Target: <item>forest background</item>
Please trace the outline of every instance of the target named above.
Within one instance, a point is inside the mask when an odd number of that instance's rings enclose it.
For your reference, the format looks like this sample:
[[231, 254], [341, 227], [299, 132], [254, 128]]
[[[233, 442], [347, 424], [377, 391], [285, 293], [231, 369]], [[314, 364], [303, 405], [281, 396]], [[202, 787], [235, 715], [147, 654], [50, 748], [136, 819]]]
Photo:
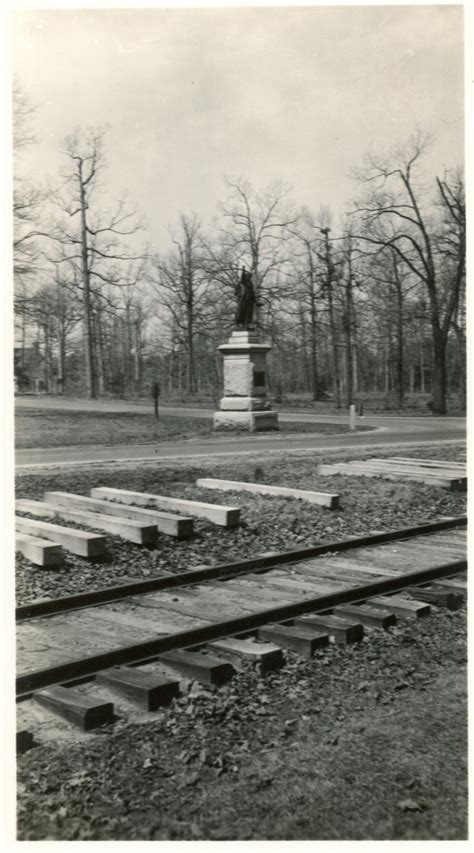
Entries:
[[[207, 197], [201, 209], [171, 210], [166, 239], [156, 233], [130, 195], [115, 193], [116, 179], [110, 177], [109, 153], [124, 129], [107, 122], [108, 109], [101, 124], [75, 123], [72, 109], [69, 134], [57, 141], [56, 171], [38, 181], [34, 150], [41, 152], [42, 109], [23, 80], [21, 63], [13, 90], [14, 157], [14, 238], [15, 382], [17, 393], [42, 392], [77, 395], [130, 397], [149, 396], [154, 379], [160, 382], [162, 399], [214, 403], [221, 397], [222, 369], [218, 346], [226, 340], [233, 326], [236, 288], [243, 266], [252, 271], [259, 303], [257, 326], [273, 347], [268, 361], [271, 393], [276, 402], [328, 402], [335, 408], [361, 402], [376, 409], [414, 409], [441, 414], [466, 408], [466, 321], [465, 288], [466, 225], [462, 157], [456, 149], [450, 162], [432, 156], [438, 143], [430, 128], [417, 126], [416, 84], [412, 93], [413, 130], [397, 138], [368, 136], [366, 153], [353, 162], [346, 156], [351, 188], [345, 203], [314, 186], [314, 204], [303, 203], [285, 178], [288, 170], [279, 170], [264, 183], [226, 170], [212, 211]], [[182, 161], [182, 172], [191, 182], [203, 156], [197, 144], [194, 161]], [[330, 128], [315, 128], [315, 159], [331, 138]], [[191, 108], [197, 116], [209, 114], [202, 97]], [[283, 147], [278, 155], [284, 164], [290, 152]], [[131, 167], [141, 169], [139, 151]], [[458, 78], [448, 84], [460, 94]], [[143, 115], [155, 105], [152, 94]], [[278, 32], [269, 44], [278, 49]], [[311, 83], [310, 67], [302, 88]], [[122, 174], [131, 173], [127, 162]]]

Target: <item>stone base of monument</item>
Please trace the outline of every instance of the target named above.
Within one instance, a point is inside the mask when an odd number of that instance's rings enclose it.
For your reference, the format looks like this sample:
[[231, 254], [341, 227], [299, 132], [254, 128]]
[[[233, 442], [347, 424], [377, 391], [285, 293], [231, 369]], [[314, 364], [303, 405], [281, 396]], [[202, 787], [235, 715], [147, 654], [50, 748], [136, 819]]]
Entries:
[[271, 404], [267, 401], [254, 397], [225, 397], [221, 399], [219, 406], [221, 411], [245, 411], [266, 412], [271, 410]]
[[218, 348], [223, 353], [224, 395], [220, 402], [220, 410], [214, 414], [214, 430], [232, 430], [239, 429], [251, 432], [259, 431], [278, 430], [278, 413], [271, 411], [271, 405], [267, 398], [267, 386], [266, 355], [271, 348], [269, 344], [261, 343], [256, 332], [248, 330], [239, 330], [232, 333], [227, 343]]
[[249, 411], [245, 412], [239, 411], [222, 411], [214, 413], [214, 430], [234, 430], [238, 429], [250, 431], [250, 432], [275, 430], [279, 430], [278, 417], [278, 413], [273, 411], [261, 412]]

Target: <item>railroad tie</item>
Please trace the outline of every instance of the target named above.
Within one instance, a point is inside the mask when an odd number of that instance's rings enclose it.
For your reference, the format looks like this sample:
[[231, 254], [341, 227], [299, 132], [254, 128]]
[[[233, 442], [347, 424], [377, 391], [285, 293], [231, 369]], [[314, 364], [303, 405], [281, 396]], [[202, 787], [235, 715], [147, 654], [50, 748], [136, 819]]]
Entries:
[[257, 666], [261, 674], [280, 668], [284, 665], [285, 661], [282, 649], [279, 646], [272, 643], [257, 643], [252, 640], [232, 638], [215, 641], [206, 645], [210, 652], [215, 652], [220, 656], [228, 658], [238, 669], [243, 661], [251, 662]]
[[446, 589], [432, 587], [428, 589], [417, 587], [407, 587], [406, 593], [418, 600], [454, 611], [459, 609], [463, 605], [464, 598], [462, 594], [457, 592], [453, 592]]
[[431, 611], [430, 605], [417, 600], [413, 600], [394, 595], [392, 596], [383, 596], [371, 598], [366, 603], [368, 607], [374, 605], [388, 610], [403, 618], [420, 617], [428, 616]]
[[167, 705], [180, 694], [179, 680], [169, 678], [135, 668], [129, 667], [118, 667], [98, 673], [96, 681], [102, 684], [112, 691], [121, 694], [147, 711], [154, 711], [160, 707]]
[[33, 735], [29, 730], [25, 729], [19, 729], [16, 733], [16, 751], [19, 755], [27, 751], [34, 746], [34, 739]]
[[342, 605], [335, 608], [333, 612], [335, 616], [354, 619], [365, 627], [374, 627], [386, 629], [396, 624], [397, 620], [395, 613], [390, 613], [385, 610], [374, 607], [368, 607], [365, 605]]
[[177, 650], [164, 653], [159, 656], [159, 659], [174, 669], [190, 679], [194, 679], [206, 685], [214, 685], [218, 686], [230, 680], [236, 672], [231, 663], [222, 660], [213, 656], [197, 652], [193, 652], [185, 650]]
[[348, 644], [361, 641], [364, 634], [364, 629], [361, 622], [355, 623], [346, 619], [337, 616], [325, 615], [311, 615], [309, 616], [299, 617], [295, 620], [295, 624], [302, 627], [316, 628], [321, 630], [324, 629], [335, 642], [341, 644]]
[[260, 628], [258, 633], [259, 639], [273, 641], [278, 643], [296, 652], [306, 658], [310, 658], [317, 649], [326, 647], [329, 643], [329, 636], [327, 633], [319, 632], [298, 626], [291, 626], [276, 624], [271, 624]]
[[42, 705], [77, 725], [84, 731], [90, 730], [115, 721], [114, 708], [113, 702], [100, 702], [87, 696], [74, 689], [61, 686], [54, 686], [35, 692], [34, 697], [37, 702]]
[[440, 579], [436, 581], [436, 587], [440, 587], [459, 592], [465, 596], [467, 595], [467, 581], [459, 577], [454, 578]]

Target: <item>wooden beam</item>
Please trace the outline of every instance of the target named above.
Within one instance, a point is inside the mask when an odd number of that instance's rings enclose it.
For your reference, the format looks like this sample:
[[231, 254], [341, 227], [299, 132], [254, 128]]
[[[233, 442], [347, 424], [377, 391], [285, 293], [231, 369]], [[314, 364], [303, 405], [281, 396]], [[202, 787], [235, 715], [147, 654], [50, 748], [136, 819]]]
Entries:
[[420, 472], [416, 474], [403, 471], [388, 471], [381, 468], [344, 463], [339, 463], [334, 465], [320, 465], [318, 468], [318, 473], [323, 476], [333, 475], [337, 474], [374, 477], [378, 476], [384, 479], [393, 480], [413, 480], [435, 486], [445, 487], [449, 489], [458, 488], [465, 488], [465, 483], [462, 477], [460, 480], [432, 474]]
[[34, 535], [40, 535], [49, 536], [54, 540], [59, 543], [67, 550], [77, 555], [89, 558], [103, 555], [106, 551], [106, 540], [104, 536], [74, 529], [62, 527], [54, 523], [46, 522], [15, 516], [15, 530], [19, 532]]
[[230, 660], [233, 663], [238, 666], [242, 660], [258, 665], [259, 669], [262, 674], [279, 668], [283, 666], [285, 662], [282, 650], [279, 646], [272, 643], [257, 643], [252, 640], [233, 638], [229, 638], [213, 642], [207, 646], [211, 652], [217, 653], [219, 657], [223, 657]]
[[117, 667], [97, 674], [96, 680], [111, 690], [125, 696], [145, 710], [150, 712], [169, 703], [180, 694], [179, 680], [167, 678], [156, 674], [130, 667]]
[[87, 731], [115, 721], [114, 708], [113, 703], [105, 702], [99, 702], [73, 689], [60, 686], [53, 686], [37, 692], [34, 695], [35, 700], [42, 705], [55, 712]]
[[311, 615], [307, 617], [300, 617], [295, 620], [295, 624], [299, 626], [304, 626], [321, 630], [325, 630], [337, 643], [347, 644], [361, 641], [364, 634], [363, 626], [360, 621], [358, 623], [350, 622], [346, 619], [340, 618], [336, 616], [326, 615]]
[[197, 680], [207, 685], [220, 685], [230, 680], [235, 673], [234, 667], [229, 662], [225, 662], [213, 656], [189, 651], [178, 650], [168, 652], [160, 655], [160, 660], [169, 665], [189, 678]]
[[292, 650], [306, 658], [310, 658], [316, 650], [327, 646], [329, 642], [329, 638], [328, 633], [318, 632], [299, 626], [290, 626], [275, 624], [270, 624], [259, 629], [258, 635], [260, 639], [274, 641]]
[[372, 604], [376, 606], [385, 608], [399, 616], [404, 617], [421, 617], [429, 615], [431, 611], [430, 605], [419, 601], [414, 601], [396, 596], [382, 596], [372, 598], [366, 602], [369, 607]]
[[356, 461], [348, 463], [352, 466], [373, 468], [379, 470], [385, 470], [391, 473], [399, 473], [408, 476], [420, 476], [430, 478], [437, 477], [450, 479], [460, 487], [467, 482], [467, 475], [466, 470], [450, 469], [442, 467], [439, 468], [410, 463], [399, 463], [390, 459], [386, 460], [375, 458], [358, 462]]
[[203, 488], [218, 489], [226, 491], [241, 491], [280, 497], [288, 497], [297, 498], [313, 504], [324, 506], [330, 508], [337, 508], [339, 500], [339, 494], [334, 494], [311, 491], [261, 484], [223, 480], [211, 478], [203, 478], [196, 481], [197, 485]]
[[41, 538], [24, 533], [16, 533], [15, 540], [15, 550], [20, 552], [29, 560], [36, 565], [44, 567], [48, 567], [61, 565], [64, 560], [64, 552], [61, 545]]
[[419, 465], [423, 467], [429, 467], [441, 469], [443, 468], [453, 470], [458, 470], [462, 474], [466, 472], [466, 463], [443, 461], [438, 460], [418, 459], [406, 457], [391, 457], [387, 461], [406, 464], [404, 463]]
[[157, 524], [145, 524], [129, 519], [123, 519], [99, 513], [85, 511], [78, 509], [69, 510], [59, 504], [47, 503], [29, 500], [18, 500], [15, 504], [17, 511], [30, 513], [42, 516], [52, 517], [57, 516], [62, 519], [82, 524], [98, 530], [102, 530], [140, 545], [155, 543], [157, 535]]
[[34, 746], [34, 741], [33, 734], [29, 730], [23, 729], [19, 729], [16, 733], [16, 750], [18, 754], [22, 754]]
[[105, 515], [131, 519], [149, 525], [156, 525], [159, 531], [180, 539], [189, 538], [193, 533], [193, 520], [173, 514], [124, 505], [107, 500], [101, 500], [64, 492], [47, 492], [43, 495], [45, 501], [58, 506], [78, 508], [97, 513], [104, 513]]
[[389, 613], [382, 609], [379, 610], [375, 607], [368, 607], [364, 605], [343, 605], [333, 610], [335, 616], [340, 616], [344, 618], [349, 617], [367, 627], [375, 627], [385, 629], [396, 624], [397, 618], [394, 613]]
[[217, 525], [232, 528], [239, 526], [240, 516], [240, 508], [217, 505], [191, 500], [179, 499], [167, 496], [103, 487], [92, 488], [90, 496], [129, 505], [133, 504], [143, 507], [174, 510], [186, 516], [206, 519]]
[[446, 608], [453, 611], [459, 609], [462, 605], [464, 601], [464, 597], [461, 593], [457, 593], [447, 590], [432, 588], [429, 589], [417, 587], [409, 587], [406, 591], [409, 595], [420, 601]]
[[444, 588], [452, 590], [461, 592], [465, 596], [467, 593], [467, 581], [460, 578], [446, 578], [436, 582], [436, 585]]

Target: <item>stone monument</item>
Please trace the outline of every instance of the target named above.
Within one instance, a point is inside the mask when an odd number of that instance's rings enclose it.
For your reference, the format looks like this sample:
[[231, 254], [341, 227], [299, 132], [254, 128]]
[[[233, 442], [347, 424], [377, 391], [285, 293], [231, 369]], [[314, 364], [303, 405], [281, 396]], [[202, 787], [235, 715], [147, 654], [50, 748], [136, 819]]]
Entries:
[[240, 429], [252, 432], [279, 429], [277, 412], [272, 411], [270, 403], [267, 399], [267, 383], [266, 356], [271, 348], [270, 344], [261, 342], [258, 334], [253, 327], [253, 314], [256, 301], [251, 274], [243, 269], [240, 283], [237, 289], [238, 304], [235, 318], [237, 329], [232, 332], [228, 342], [218, 347], [223, 356], [224, 395], [220, 402], [220, 410], [214, 414], [214, 430], [231, 430]]

